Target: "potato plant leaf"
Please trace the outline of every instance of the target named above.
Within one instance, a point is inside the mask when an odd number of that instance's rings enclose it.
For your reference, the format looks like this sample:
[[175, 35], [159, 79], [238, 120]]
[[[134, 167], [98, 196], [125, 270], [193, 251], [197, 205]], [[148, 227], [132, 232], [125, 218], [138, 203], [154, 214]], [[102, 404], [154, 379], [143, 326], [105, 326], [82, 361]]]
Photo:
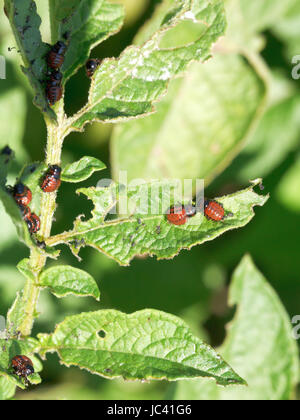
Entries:
[[277, 23], [280, 18], [282, 18], [291, 6], [292, 6], [297, 2], [294, 0], [287, 0], [283, 2], [280, 0], [265, 0], [257, 2], [250, 2], [247, 0], [239, 0], [239, 7], [241, 11], [247, 20], [247, 28], [250, 32], [250, 30], [259, 32], [260, 31], [264, 31], [269, 28], [273, 25]]
[[91, 296], [98, 300], [100, 299], [100, 292], [96, 283], [92, 276], [82, 270], [69, 266], [54, 266], [42, 272], [39, 278], [39, 286], [43, 288], [49, 288], [54, 295], [58, 297], [64, 297], [71, 294], [77, 296]]
[[[243, 165], [240, 170], [239, 176], [243, 181], [254, 175], [260, 172], [261, 176], [266, 176], [284, 160], [288, 154], [297, 149], [299, 144], [300, 116], [300, 102], [299, 95], [292, 95], [277, 103], [270, 107], [264, 115], [257, 128], [250, 137], [247, 145], [243, 151]], [[290, 128], [287, 132], [286, 128], [287, 124]], [[285, 142], [281, 141], [284, 136]]]
[[294, 396], [296, 386], [299, 381], [299, 362], [297, 345], [292, 333], [292, 327], [289, 317], [278, 296], [255, 266], [250, 257], [245, 256], [234, 273], [229, 293], [229, 302], [230, 306], [237, 305], [236, 315], [228, 327], [227, 336], [223, 345], [219, 350], [221, 355], [246, 379], [249, 387], [239, 388], [225, 388], [216, 387], [214, 383], [205, 382], [201, 380], [184, 382], [178, 384], [174, 399], [243, 400], [288, 400]]
[[[81, 130], [86, 123], [96, 120], [107, 122], [112, 122], [141, 116], [153, 112], [153, 105], [165, 92], [169, 81], [184, 71], [193, 60], [204, 61], [209, 57], [212, 45], [224, 32], [226, 24], [223, 1], [217, 0], [184, 0], [174, 1], [164, 2], [170, 7], [165, 7], [163, 15], [155, 32], [151, 34], [142, 46], [129, 46], [118, 59], [111, 58], [105, 59], [94, 75], [91, 86], [87, 105], [71, 118], [70, 122], [74, 130]], [[193, 36], [186, 38], [186, 26], [192, 27], [192, 31], [187, 32]]]
[[43, 163], [38, 162], [34, 162], [24, 166], [19, 175], [16, 182], [21, 182], [25, 185], [31, 190], [32, 194], [32, 200], [30, 204], [30, 208], [32, 212], [37, 213], [35, 214], [40, 215], [40, 206], [42, 194], [42, 191], [40, 187], [42, 177], [47, 169], [47, 166]]
[[[93, 217], [85, 222], [79, 217], [75, 222], [73, 230], [48, 239], [47, 244], [51, 246], [63, 243], [69, 244], [76, 255], [82, 246], [90, 246], [112, 258], [122, 265], [128, 265], [133, 258], [138, 255], [155, 255], [159, 259], [171, 259], [182, 249], [189, 249], [194, 246], [216, 238], [227, 231], [244, 226], [254, 217], [253, 206], [263, 206], [269, 197], [258, 194], [252, 189], [262, 181], [258, 179], [249, 187], [244, 190], [217, 199], [224, 206], [226, 213], [232, 217], [226, 217], [221, 223], [206, 219], [200, 211], [195, 217], [189, 219], [184, 226], [176, 226], [168, 222], [165, 214], [168, 209], [165, 204], [170, 197], [163, 183], [144, 184], [133, 188], [127, 196], [128, 202], [128, 207], [132, 208], [133, 216], [109, 220], [105, 220], [108, 213], [116, 204], [116, 185], [106, 188], [86, 188], [78, 190], [94, 202]], [[141, 206], [139, 200], [143, 194], [145, 202]], [[153, 205], [156, 210], [160, 209], [159, 214], [153, 214]], [[119, 206], [122, 201], [122, 195], [119, 195]]]
[[16, 385], [6, 377], [4, 376], [0, 376], [0, 401], [8, 400], [11, 399], [15, 395]]
[[129, 180], [136, 178], [152, 179], [175, 178], [185, 179], [190, 178], [205, 178], [206, 184], [231, 162], [233, 158], [240, 150], [250, 129], [260, 113], [265, 99], [266, 89], [264, 82], [253, 67], [242, 55], [230, 53], [216, 53], [212, 60], [204, 64], [194, 63], [182, 78], [172, 81], [167, 94], [157, 106], [157, 112], [142, 119], [133, 120], [119, 125], [115, 128], [112, 140], [112, 162], [115, 179], [120, 170], [127, 170]]
[[13, 198], [11, 193], [6, 185], [7, 176], [10, 165], [14, 157], [14, 154], [9, 148], [5, 147], [0, 152], [0, 198], [4, 206], [6, 212], [11, 218], [16, 228], [19, 237], [27, 246], [31, 248], [35, 246], [35, 245], [30, 236], [28, 230], [26, 223], [22, 220], [22, 216], [20, 210], [17, 205]]
[[34, 103], [40, 110], [48, 115], [51, 119], [55, 119], [55, 113], [49, 106], [45, 96], [45, 87], [44, 83], [46, 78], [47, 68], [45, 57], [50, 47], [42, 41], [40, 30], [41, 19], [37, 13], [35, 0], [5, 0], [5, 9], [13, 31], [19, 49], [21, 53], [24, 65], [22, 69], [25, 74], [28, 78], [34, 93]]
[[[7, 154], [9, 149], [5, 147], [0, 152], [0, 199], [4, 206], [6, 212], [10, 217], [16, 228], [19, 239], [31, 249], [34, 249], [43, 255], [55, 259], [60, 253], [48, 247], [44, 249], [37, 247], [37, 244], [33, 237], [29, 234], [28, 228], [22, 217], [21, 211], [13, 198], [11, 192], [6, 184], [7, 175], [10, 163], [14, 157], [14, 153]], [[40, 185], [40, 179], [46, 167], [44, 164], [36, 162], [25, 166], [17, 179], [17, 182], [21, 182], [30, 188], [33, 194], [33, 200], [30, 205], [31, 210], [39, 215], [39, 209], [41, 193]]]
[[68, 165], [63, 169], [61, 176], [61, 180], [65, 182], [75, 183], [83, 181], [89, 178], [94, 172], [102, 170], [106, 168], [105, 164], [99, 160], [93, 157], [86, 156], [78, 161]]
[[62, 69], [65, 79], [70, 78], [77, 70], [81, 66], [85, 64], [90, 54], [90, 50], [110, 36], [119, 31], [123, 23], [124, 17], [123, 5], [113, 3], [109, 0], [84, 0], [80, 1], [60, 0], [54, 0], [50, 2], [50, 6], [52, 25], [52, 35], [54, 43], [59, 39], [63, 40], [64, 35], [68, 34], [69, 40], [67, 41], [68, 47]]
[[8, 171], [13, 159], [14, 159], [14, 153], [9, 146], [4, 146], [0, 151], [0, 187], [4, 190], [6, 185], [7, 179]]
[[128, 315], [114, 310], [103, 310], [96, 312], [86, 313], [70, 317], [57, 326], [53, 334], [39, 334], [42, 355], [48, 352], [57, 352], [63, 364], [69, 366], [74, 365], [88, 370], [93, 373], [109, 378], [122, 377], [126, 379], [139, 379], [143, 380], [158, 379], [176, 380], [185, 378], [206, 377], [214, 378], [221, 385], [236, 384], [244, 384], [243, 380], [220, 357], [214, 350], [192, 334], [186, 324], [178, 318], [155, 310], [145, 310]]
[[[31, 304], [28, 300], [27, 289], [26, 291], [27, 285], [21, 292], [18, 292], [14, 302], [7, 314], [7, 329], [10, 335], [11, 336], [15, 337], [18, 335], [18, 331], [22, 328], [23, 324], [26, 320], [27, 307]], [[33, 267], [31, 267], [29, 259], [25, 258], [26, 259], [21, 260], [17, 266], [19, 271], [30, 283], [38, 286], [38, 282], [39, 276], [35, 271]], [[45, 288], [46, 286], [40, 286]]]
[[[39, 347], [38, 341], [32, 338], [28, 338], [24, 340], [19, 340], [7, 338], [0, 338], [0, 378], [2, 381], [0, 384], [0, 393], [9, 394], [12, 392], [12, 387], [17, 386], [22, 389], [26, 389], [25, 388], [24, 380], [17, 377], [13, 372], [11, 365], [11, 361], [14, 356], [19, 355], [24, 355], [28, 357], [32, 360], [35, 372], [32, 376], [28, 377], [29, 382], [33, 384], [37, 384], [41, 382], [41, 379], [38, 373], [42, 367], [40, 362], [34, 355], [37, 351]], [[6, 387], [1, 391], [1, 385]]]
[[19, 239], [23, 242], [30, 248], [35, 247], [35, 243], [29, 233], [28, 228], [26, 224], [22, 219], [22, 215], [18, 207], [11, 194], [7, 191], [1, 188], [0, 189], [0, 198], [2, 201], [6, 212], [11, 218], [16, 228]]
[[0, 113], [1, 117], [0, 124], [0, 130], [1, 134], [0, 143], [0, 150], [8, 143], [15, 152], [17, 161], [23, 162], [27, 156], [25, 145], [23, 143], [23, 139], [26, 120], [26, 113], [27, 105], [25, 92], [19, 87], [15, 87], [6, 91], [2, 91], [0, 99]]
[[7, 314], [7, 329], [10, 334], [14, 337], [17, 336], [19, 327], [22, 325], [25, 320], [26, 314], [25, 310], [26, 305], [26, 301], [23, 298], [23, 293], [18, 291], [15, 299]]
[[[10, 308], [7, 314], [7, 330], [11, 336], [16, 337], [18, 334], [18, 332], [26, 318], [26, 307], [28, 303], [27, 300], [26, 291], [23, 289], [22, 291], [17, 293], [16, 299]], [[24, 277], [32, 282], [35, 282], [35, 276], [34, 272], [30, 266], [29, 259], [22, 259], [17, 266], [18, 270], [22, 273]]]

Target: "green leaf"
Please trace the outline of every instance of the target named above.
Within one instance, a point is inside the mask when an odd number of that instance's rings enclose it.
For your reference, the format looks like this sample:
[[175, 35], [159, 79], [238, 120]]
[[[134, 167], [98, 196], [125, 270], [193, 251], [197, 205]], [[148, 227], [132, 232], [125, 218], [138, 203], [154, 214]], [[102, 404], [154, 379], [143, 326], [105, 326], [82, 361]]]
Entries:
[[50, 47], [42, 41], [40, 30], [41, 19], [36, 10], [36, 3], [32, 0], [5, 0], [5, 6], [14, 35], [24, 63], [23, 71], [28, 78], [32, 87], [35, 96], [34, 103], [42, 112], [46, 113], [50, 118], [55, 119], [55, 112], [50, 108], [45, 96], [45, 88], [44, 84], [47, 68], [45, 57]]
[[78, 3], [70, 0], [55, 0], [50, 2], [50, 6], [53, 32], [52, 33], [53, 40], [62, 39], [65, 33], [70, 33], [70, 39], [62, 68], [65, 80], [70, 78], [79, 68], [85, 64], [90, 54], [90, 50], [110, 36], [119, 31], [123, 23], [124, 17], [123, 5], [113, 3], [109, 0], [83, 0]]
[[0, 201], [0, 220], [2, 221], [1, 228], [1, 233], [0, 252], [1, 252], [5, 249], [10, 247], [10, 246], [17, 241], [16, 231], [12, 221], [7, 213], [6, 213], [1, 200]]
[[[27, 165], [25, 165], [18, 177], [18, 181], [22, 182], [31, 190], [33, 197], [30, 206], [31, 211], [36, 213], [39, 217], [40, 213], [40, 208], [42, 196], [42, 191], [40, 185], [43, 177], [48, 167], [45, 163], [34, 162]], [[57, 250], [52, 249], [48, 247], [45, 248], [37, 247], [37, 243], [30, 237], [31, 241], [30, 245], [36, 249], [34, 250], [42, 255], [56, 260], [59, 255], [61, 253]], [[39, 237], [37, 234], [37, 240]], [[26, 228], [28, 230], [27, 225]]]
[[246, 256], [235, 271], [230, 288], [229, 299], [229, 305], [238, 305], [236, 315], [229, 326], [226, 339], [220, 350], [221, 355], [246, 379], [249, 387], [241, 388], [220, 388], [211, 383], [199, 381], [181, 383], [178, 387], [174, 397], [178, 399], [206, 399], [221, 400], [225, 399], [234, 400], [286, 400], [292, 397], [299, 379], [299, 366], [297, 344], [292, 335], [290, 320], [277, 295], [254, 265], [250, 257]]
[[[22, 275], [17, 271], [15, 266], [5, 262], [2, 262], [0, 269], [0, 281], [1, 299], [2, 313], [4, 307], [8, 307], [15, 298], [17, 291], [22, 287], [24, 283], [24, 279]], [[10, 245], [12, 250], [15, 245], [16, 245], [13, 241]], [[1, 326], [0, 328], [0, 336], [1, 334]]]
[[[81, 130], [86, 123], [96, 120], [110, 122], [141, 116], [153, 112], [153, 104], [160, 99], [165, 92], [169, 81], [184, 71], [193, 60], [204, 61], [209, 57], [212, 44], [225, 32], [225, 19], [223, 2], [219, 0], [196, 0], [192, 2], [188, 0], [180, 0], [179, 2], [167, 1], [168, 5], [155, 33], [141, 46], [129, 46], [118, 59], [105, 59], [93, 77], [90, 90], [88, 104], [72, 117], [71, 122], [74, 130]], [[194, 24], [193, 33], [194, 39], [186, 39], [186, 25]]]
[[40, 206], [42, 195], [42, 191], [40, 187], [41, 180], [48, 166], [43, 163], [38, 162], [34, 162], [24, 166], [18, 177], [18, 181], [23, 183], [25, 185], [31, 190], [33, 198], [30, 204], [30, 208], [32, 212], [34, 212], [38, 215], [40, 215]]
[[18, 180], [23, 183], [29, 188], [30, 188], [34, 196], [38, 194], [38, 193], [41, 195], [40, 181], [48, 167], [45, 163], [35, 162], [25, 165], [20, 174], [18, 177]]
[[61, 176], [62, 181], [74, 183], [83, 181], [89, 178], [94, 172], [102, 170], [106, 168], [105, 164], [99, 160], [93, 157], [87, 157], [84, 157], [78, 161], [68, 165], [63, 169]]
[[[7, 314], [7, 330], [12, 337], [18, 336], [18, 332], [26, 318], [27, 295], [24, 288], [21, 292], [17, 292], [16, 297], [13, 304], [10, 308]], [[35, 276], [33, 271], [29, 263], [30, 263], [29, 259], [24, 259], [18, 264], [17, 268], [24, 277], [32, 282], [35, 282]]]
[[82, 270], [74, 268], [70, 266], [55, 266], [43, 271], [39, 279], [39, 286], [49, 288], [54, 295], [58, 297], [64, 297], [71, 294], [78, 296], [93, 296], [95, 299], [100, 300], [100, 292], [94, 279], [89, 274]]
[[4, 191], [7, 179], [8, 171], [14, 157], [14, 153], [8, 146], [4, 146], [0, 151], [0, 186]]
[[145, 118], [118, 125], [114, 130], [112, 142], [112, 163], [114, 176], [116, 180], [120, 170], [126, 170], [129, 180], [136, 178], [152, 179], [175, 178], [185, 179], [196, 178], [204, 178], [207, 184], [212, 178], [228, 165], [240, 150], [249, 131], [256, 119], [261, 113], [261, 108], [265, 101], [266, 87], [263, 81], [251, 64], [243, 56], [236, 54], [223, 54], [219, 53], [205, 65], [196, 63], [191, 66], [184, 77], [173, 81], [170, 85], [168, 94], [157, 106], [157, 112]]
[[20, 210], [8, 189], [6, 187], [6, 183], [8, 171], [10, 165], [13, 159], [14, 153], [6, 154], [5, 150], [1, 150], [0, 155], [0, 198], [4, 206], [6, 212], [11, 218], [17, 230], [18, 235], [21, 241], [23, 241], [27, 246], [31, 248], [35, 246], [29, 233], [28, 228], [26, 224], [23, 220]]
[[243, 53], [251, 51], [256, 53], [260, 51], [264, 48], [265, 42], [262, 36], [255, 31], [252, 26], [252, 22], [250, 22], [247, 16], [243, 13], [240, 3], [240, 0], [226, 0], [225, 3], [226, 15], [228, 18], [228, 27], [226, 32], [226, 36], [221, 41], [222, 45], [224, 40], [225, 48], [229, 50], [238, 52]]
[[237, 4], [236, 7], [239, 7], [247, 22], [248, 30], [260, 32], [272, 27], [272, 25], [276, 24], [277, 22], [297, 0], [264, 0], [256, 1], [242, 0], [238, 0], [239, 6]]
[[278, 0], [260, 0], [256, 1], [240, 0], [225, 0], [226, 14], [228, 21], [228, 28], [226, 32], [226, 37], [220, 41], [226, 49], [243, 53], [256, 53], [262, 51], [265, 47], [266, 41], [263, 32], [267, 30], [273, 30], [290, 8], [297, 0], [288, 0], [284, 1]]
[[230, 383], [244, 384], [243, 380], [221, 359], [215, 351], [193, 335], [185, 323], [178, 318], [156, 310], [145, 310], [128, 315], [114, 310], [105, 310], [69, 317], [57, 327], [53, 334], [40, 334], [41, 353], [57, 352], [63, 364], [68, 366], [75, 365], [88, 370], [93, 373], [109, 378], [122, 377], [126, 379], [160, 379], [175, 380], [184, 378], [211, 377], [221, 384], [226, 385]]
[[283, 176], [279, 183], [276, 189], [276, 195], [279, 201], [286, 207], [293, 212], [297, 212], [300, 213], [300, 198], [299, 194], [300, 188], [300, 159], [298, 158], [294, 164], [289, 168]]
[[[104, 221], [107, 214], [115, 205], [116, 185], [106, 188], [86, 188], [78, 190], [92, 200], [95, 206], [92, 219], [83, 222], [80, 217], [75, 222], [73, 231], [67, 232], [48, 239], [47, 244], [51, 246], [61, 243], [66, 243], [72, 246], [73, 252], [77, 255], [82, 246], [90, 246], [112, 258], [122, 265], [127, 265], [137, 255], [156, 255], [158, 259], [173, 258], [182, 249], [189, 249], [193, 246], [212, 240], [229, 230], [245, 226], [254, 216], [253, 206], [263, 206], [267, 200], [269, 196], [261, 196], [253, 191], [253, 187], [262, 181], [256, 180], [253, 185], [242, 191], [217, 199], [223, 205], [227, 213], [233, 213], [232, 217], [225, 218], [222, 222], [218, 223], [206, 219], [203, 214], [199, 213], [188, 221], [184, 226], [176, 226], [168, 222], [165, 214], [170, 197], [168, 188], [170, 184], [159, 183], [145, 184], [132, 188], [127, 197], [130, 206], [133, 210], [134, 216]], [[141, 197], [147, 203], [142, 203], [142, 207], [138, 208], [138, 202]], [[153, 208], [163, 211], [158, 214], [150, 214]]]
[[[43, 255], [55, 259], [59, 255], [59, 251], [47, 248], [45, 249], [38, 248], [36, 243], [33, 238], [29, 233], [27, 225], [23, 219], [20, 209], [13, 198], [11, 192], [6, 187], [6, 180], [9, 166], [14, 156], [13, 152], [9, 157], [4, 153], [0, 153], [0, 199], [4, 206], [5, 211], [10, 217], [16, 228], [19, 239], [31, 249], [33, 249]], [[18, 179], [30, 188], [33, 194], [33, 200], [30, 206], [31, 210], [38, 212], [41, 194], [41, 190], [39, 186], [39, 180], [45, 168], [44, 164], [34, 163], [26, 166], [22, 171]]]
[[242, 155], [243, 159], [243, 165], [238, 176], [244, 181], [250, 178], [255, 174], [260, 174], [260, 176], [266, 176], [275, 168], [293, 151], [297, 149], [299, 143], [300, 115], [300, 102], [298, 94], [283, 100], [269, 108], [263, 117], [258, 126], [249, 139], [247, 145], [243, 151]]
[[285, 42], [287, 47], [283, 49], [283, 53], [288, 57], [289, 61], [295, 55], [299, 55], [299, 48], [300, 26], [300, 3], [296, 0], [294, 0], [294, 4], [291, 4], [285, 15], [281, 15], [275, 25], [271, 28], [276, 37]]
[[10, 381], [10, 380], [3, 376], [1, 377], [0, 378], [0, 401], [8, 400], [12, 398], [14, 396], [16, 388], [15, 384]]
[[7, 314], [7, 329], [10, 334], [14, 337], [16, 337], [18, 333], [18, 331], [21, 325], [22, 325], [26, 318], [26, 311], [25, 313], [26, 306], [26, 302], [23, 298], [22, 292], [17, 292], [16, 297], [14, 301]]
[[2, 200], [6, 213], [8, 213], [12, 220], [16, 228], [19, 239], [23, 242], [30, 248], [36, 247], [29, 233], [28, 228], [25, 222], [23, 221], [21, 213], [16, 203], [9, 192], [2, 188], [0, 188], [0, 199]]
[[30, 377], [29, 375], [28, 379], [31, 383], [36, 384], [41, 382], [40, 376], [38, 374], [42, 367], [40, 362], [34, 355], [37, 351], [39, 347], [38, 341], [32, 338], [28, 338], [25, 340], [19, 340], [7, 338], [8, 339], [0, 339], [0, 346], [1, 350], [0, 355], [0, 378], [2, 385], [5, 385], [4, 391], [4, 395], [9, 395], [9, 399], [12, 395], [14, 386], [17, 386], [22, 389], [25, 389], [25, 384], [23, 380], [14, 375], [13, 371], [11, 367], [11, 361], [14, 356], [19, 355], [24, 355], [28, 357], [32, 360], [35, 371], [35, 374]]
[[26, 158], [27, 154], [23, 144], [22, 143], [25, 125], [26, 109], [26, 97], [23, 91], [18, 88], [10, 89], [1, 95], [0, 100], [0, 116], [1, 114], [0, 127], [1, 136], [0, 143], [0, 149], [7, 145], [15, 151], [17, 160], [21, 162]]
[[[69, 17], [73, 14], [75, 9], [78, 4], [78, 0], [51, 0], [50, 4], [49, 2], [49, 7], [51, 18], [52, 27], [56, 27], [56, 29], [57, 33], [52, 34], [56, 36], [58, 36], [58, 27], [60, 22]], [[52, 41], [55, 42], [55, 39]]]

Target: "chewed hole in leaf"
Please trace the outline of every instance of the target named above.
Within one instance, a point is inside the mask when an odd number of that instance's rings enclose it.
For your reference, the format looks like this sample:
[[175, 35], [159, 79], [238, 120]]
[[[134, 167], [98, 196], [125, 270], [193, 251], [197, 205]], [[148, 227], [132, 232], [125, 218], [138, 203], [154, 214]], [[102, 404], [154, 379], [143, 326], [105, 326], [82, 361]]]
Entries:
[[163, 49], [178, 48], [191, 44], [199, 40], [207, 28], [203, 23], [195, 22], [191, 20], [185, 20], [180, 23], [163, 34], [159, 43], [159, 47]]
[[106, 332], [103, 330], [99, 330], [97, 334], [99, 338], [104, 339], [106, 336]]

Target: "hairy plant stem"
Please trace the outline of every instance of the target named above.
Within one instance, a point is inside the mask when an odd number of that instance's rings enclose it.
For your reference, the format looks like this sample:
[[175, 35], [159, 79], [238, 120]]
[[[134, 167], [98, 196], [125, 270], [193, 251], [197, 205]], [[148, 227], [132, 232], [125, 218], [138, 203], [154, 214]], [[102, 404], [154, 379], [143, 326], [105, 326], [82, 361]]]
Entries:
[[[33, 323], [36, 316], [36, 309], [40, 292], [39, 281], [39, 277], [47, 261], [47, 257], [39, 252], [38, 248], [32, 248], [29, 263], [35, 278], [28, 278], [25, 285], [22, 296], [22, 300], [25, 304], [25, 318], [20, 326], [17, 326], [17, 330], [21, 333], [22, 336], [27, 336], [31, 334]], [[48, 133], [46, 151], [46, 157], [45, 161], [47, 165], [60, 164], [63, 141], [67, 134], [65, 127], [66, 118], [63, 107], [63, 99], [57, 106], [56, 112], [57, 114], [57, 124], [46, 118], [47, 131]], [[52, 193], [42, 193], [40, 213], [41, 227], [39, 235], [43, 240], [47, 240], [51, 233], [52, 224], [56, 206], [56, 192]]]

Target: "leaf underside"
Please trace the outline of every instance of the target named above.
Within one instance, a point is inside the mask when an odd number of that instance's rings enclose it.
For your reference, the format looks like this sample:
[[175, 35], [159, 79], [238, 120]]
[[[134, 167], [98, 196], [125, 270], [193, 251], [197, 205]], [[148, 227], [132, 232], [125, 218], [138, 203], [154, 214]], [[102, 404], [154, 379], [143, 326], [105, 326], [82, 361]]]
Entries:
[[22, 70], [27, 77], [30, 83], [34, 93], [34, 104], [43, 112], [47, 114], [50, 119], [55, 119], [55, 114], [48, 104], [45, 94], [45, 82], [47, 70], [46, 57], [50, 47], [42, 41], [40, 30], [41, 20], [40, 16], [38, 15], [35, 2], [31, 0], [5, 0], [5, 6], [15, 37], [17, 43], [23, 59], [24, 66]]
[[[168, 6], [161, 17], [158, 27], [154, 33], [149, 34], [149, 36], [141, 46], [131, 46], [124, 50], [119, 59], [109, 58], [104, 60], [92, 79], [88, 103], [85, 107], [72, 117], [72, 122], [74, 130], [81, 130], [86, 123], [96, 120], [107, 122], [112, 122], [141, 116], [153, 112], [153, 105], [165, 92], [168, 84], [171, 79], [183, 72], [192, 61], [205, 61], [210, 55], [210, 51], [213, 44], [224, 32], [226, 24], [223, 2], [218, 0], [182, 0], [178, 2], [167, 2]], [[192, 28], [192, 38], [185, 39], [186, 29], [187, 25]], [[181, 42], [177, 42], [178, 38]]]
[[69, 39], [67, 40], [68, 46], [62, 68], [64, 77], [64, 81], [68, 80], [79, 68], [85, 64], [90, 54], [90, 50], [102, 42], [107, 38], [120, 30], [124, 20], [124, 9], [122, 5], [113, 3], [109, 0], [83, 0], [78, 3], [70, 0], [54, 0], [50, 6], [52, 25], [56, 30], [52, 34], [54, 41], [61, 40], [67, 32]]
[[58, 297], [63, 297], [71, 294], [77, 296], [92, 296], [99, 301], [100, 297], [100, 293], [97, 284], [91, 275], [82, 270], [80, 270], [71, 266], [54, 266], [42, 272], [41, 276], [39, 278], [39, 285], [50, 289], [53, 294]]
[[102, 170], [106, 168], [106, 166], [104, 163], [93, 157], [85, 156], [78, 161], [68, 165], [63, 169], [61, 176], [61, 180], [65, 182], [75, 183], [77, 182], [81, 182], [89, 178], [94, 172]]

